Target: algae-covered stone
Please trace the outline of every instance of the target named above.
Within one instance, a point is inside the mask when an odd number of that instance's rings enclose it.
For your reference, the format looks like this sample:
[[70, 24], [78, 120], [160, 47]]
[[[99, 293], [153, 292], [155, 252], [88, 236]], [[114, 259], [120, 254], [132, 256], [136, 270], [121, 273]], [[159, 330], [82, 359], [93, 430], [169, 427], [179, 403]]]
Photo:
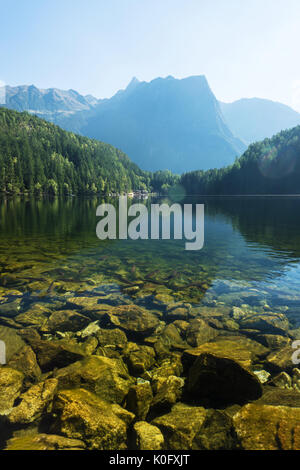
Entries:
[[18, 371], [5, 366], [0, 368], [0, 415], [6, 415], [10, 412], [13, 407], [15, 400], [20, 396], [22, 389], [24, 377], [22, 373]]
[[193, 440], [200, 430], [205, 420], [207, 410], [201, 407], [189, 406], [182, 403], [179, 403], [174, 406], [170, 412], [155, 419], [150, 423], [157, 427], [158, 427], [164, 436], [166, 447], [167, 449], [178, 450], [187, 450], [192, 448]]
[[130, 388], [133, 383], [133, 379], [129, 375], [124, 363], [120, 360], [99, 356], [91, 356], [83, 360], [76, 362], [63, 369], [58, 370], [55, 375], [59, 383], [59, 389], [77, 388], [83, 387], [109, 402], [122, 403]]
[[232, 450], [238, 448], [238, 440], [233, 426], [232, 419], [224, 412], [216, 410], [207, 410], [206, 416], [201, 428], [195, 436], [192, 443], [192, 450]]
[[30, 346], [26, 345], [13, 356], [8, 363], [8, 366], [19, 371], [23, 373], [26, 379], [30, 381], [35, 381], [40, 378], [41, 374], [41, 370], [37, 362], [36, 356], [34, 352]]
[[128, 334], [135, 336], [141, 336], [143, 337], [151, 335], [159, 324], [159, 320], [154, 314], [147, 310], [141, 307], [131, 304], [133, 305], [124, 305], [117, 307], [112, 308], [110, 312], [107, 316], [107, 320], [115, 327], [124, 330]]
[[0, 304], [0, 316], [12, 318], [16, 317], [17, 316], [19, 312], [21, 307], [20, 306], [22, 300], [21, 298], [17, 298], [17, 299], [12, 300]]
[[127, 338], [125, 333], [119, 329], [118, 328], [110, 329], [105, 329], [101, 328], [96, 332], [96, 336], [98, 340], [99, 345], [104, 347], [107, 346], [111, 345], [119, 349], [123, 349], [126, 346], [127, 342]]
[[246, 347], [243, 343], [241, 344], [238, 339], [232, 339], [228, 340], [223, 338], [222, 340], [206, 343], [196, 348], [186, 350], [183, 355], [182, 360], [185, 366], [191, 366], [200, 355], [204, 353], [212, 354], [218, 356], [232, 360], [239, 363], [242, 367], [249, 368], [253, 360], [253, 354], [248, 347]]
[[16, 424], [29, 424], [41, 418], [42, 414], [47, 410], [52, 400], [57, 389], [58, 381], [55, 379], [49, 379], [33, 386], [20, 396], [21, 401], [19, 405], [13, 409], [9, 416], [9, 422]]
[[132, 375], [137, 376], [142, 375], [145, 371], [149, 369], [154, 365], [155, 361], [155, 350], [151, 347], [142, 345], [140, 346], [135, 343], [128, 343], [128, 344], [124, 351], [124, 360], [128, 366], [129, 370]]
[[86, 316], [77, 312], [74, 310], [63, 310], [59, 311], [55, 311], [51, 314], [44, 327], [41, 331], [47, 331], [54, 332], [59, 331], [63, 332], [67, 331], [71, 331], [75, 332], [85, 327], [90, 323], [90, 319]]
[[144, 421], [139, 421], [134, 424], [135, 445], [137, 449], [142, 450], [162, 450], [164, 447], [164, 438], [161, 432], [158, 427], [152, 425]]
[[291, 371], [295, 366], [296, 365], [292, 362], [292, 358], [294, 351], [290, 343], [288, 345], [281, 349], [276, 351], [272, 352], [267, 356], [266, 361], [269, 367], [278, 372], [281, 370], [286, 371]]
[[250, 315], [244, 318], [240, 322], [241, 328], [248, 328], [258, 330], [265, 334], [270, 334], [279, 335], [283, 334], [287, 332], [289, 328], [289, 322], [287, 318], [284, 314], [278, 313], [267, 313], [259, 314], [254, 312]]
[[35, 338], [31, 338], [29, 341], [32, 348], [36, 354], [39, 365], [43, 372], [51, 371], [55, 368], [59, 368], [64, 367], [70, 364], [83, 358], [85, 355], [84, 351], [74, 342], [68, 340], [50, 341], [46, 341]]
[[296, 408], [281, 406], [276, 406], [253, 404], [248, 404], [241, 409], [233, 418], [235, 429], [242, 446], [246, 450], [300, 450], [300, 409]]
[[220, 333], [216, 329], [212, 328], [202, 319], [196, 318], [190, 322], [189, 326], [186, 333], [187, 341], [190, 346], [195, 347], [199, 346], [215, 338]]
[[51, 310], [46, 307], [42, 304], [37, 303], [30, 307], [29, 309], [15, 317], [15, 320], [19, 323], [25, 326], [34, 326], [40, 328], [46, 323], [50, 314], [51, 314]]
[[187, 386], [187, 391], [188, 397], [199, 403], [214, 407], [220, 407], [232, 404], [244, 404], [251, 400], [258, 399], [262, 394], [262, 387], [257, 377], [235, 361], [219, 355], [208, 353], [202, 353], [193, 364], [189, 371]]
[[182, 390], [184, 385], [184, 379], [172, 375], [167, 378], [162, 378], [156, 382], [156, 386], [157, 392], [152, 401], [151, 408], [152, 411], [157, 412], [170, 409], [176, 402], [180, 400], [182, 394]]
[[77, 389], [75, 390], [66, 390], [59, 393], [54, 404], [54, 411], [57, 416], [57, 420], [54, 427], [61, 433], [69, 438], [79, 439], [84, 441], [89, 449], [98, 450], [119, 450], [126, 449], [127, 433], [127, 428], [126, 423], [115, 414], [110, 404], [93, 394], [83, 389]]
[[41, 434], [32, 434], [21, 436], [11, 438], [7, 443], [5, 450], [12, 451], [21, 451], [25, 450], [36, 451], [64, 450], [84, 450], [86, 447], [83, 441], [76, 439], [71, 439], [61, 436], [54, 435], [48, 434]]
[[149, 381], [144, 381], [132, 386], [129, 391], [126, 399], [127, 405], [127, 409], [132, 412], [136, 415], [137, 419], [144, 420], [148, 414], [153, 397], [152, 389]]
[[23, 340], [16, 330], [5, 326], [0, 326], [0, 340], [4, 342], [5, 343], [6, 355], [6, 362], [9, 362], [12, 357], [24, 347], [26, 343]]

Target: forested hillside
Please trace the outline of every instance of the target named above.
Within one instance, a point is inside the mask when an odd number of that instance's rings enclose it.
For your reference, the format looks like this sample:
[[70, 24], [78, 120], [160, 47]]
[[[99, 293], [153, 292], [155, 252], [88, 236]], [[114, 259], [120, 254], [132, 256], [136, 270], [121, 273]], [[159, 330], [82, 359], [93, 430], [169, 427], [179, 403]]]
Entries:
[[248, 149], [242, 156], [238, 158], [234, 164], [225, 168], [205, 171], [196, 171], [184, 174], [181, 178], [181, 183], [184, 187], [187, 194], [261, 194], [296, 194], [300, 193], [300, 126], [281, 132], [270, 139], [266, 139], [261, 142], [250, 145]]
[[122, 152], [110, 145], [67, 132], [48, 122], [26, 113], [21, 113], [0, 107], [0, 190], [12, 193], [20, 193], [29, 192], [37, 194], [42, 193], [48, 193], [52, 194], [107, 193], [114, 191], [127, 191], [140, 188], [148, 188], [150, 183], [151, 175], [141, 170]]

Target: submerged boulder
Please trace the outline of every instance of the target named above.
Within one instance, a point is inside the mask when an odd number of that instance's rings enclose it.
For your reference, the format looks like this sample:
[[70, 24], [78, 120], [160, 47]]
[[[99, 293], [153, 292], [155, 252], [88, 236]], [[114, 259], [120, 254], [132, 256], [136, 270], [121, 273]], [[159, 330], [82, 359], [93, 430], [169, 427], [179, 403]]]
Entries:
[[221, 411], [211, 410], [195, 406], [191, 406], [181, 403], [177, 403], [168, 414], [165, 414], [153, 420], [152, 424], [158, 427], [164, 436], [166, 448], [174, 450], [188, 450], [192, 449], [199, 450], [226, 450], [238, 448], [238, 444], [231, 418]]
[[135, 336], [144, 337], [151, 335], [159, 324], [159, 320], [156, 315], [145, 309], [133, 304], [129, 304], [111, 308], [110, 312], [107, 314], [106, 319], [111, 325], [124, 331], [133, 337]]
[[31, 434], [19, 436], [11, 438], [7, 443], [5, 450], [20, 451], [26, 450], [35, 451], [65, 450], [84, 450], [86, 447], [83, 441], [76, 439], [71, 439], [61, 436], [48, 434], [30, 433]]
[[16, 399], [20, 396], [22, 389], [24, 379], [24, 375], [20, 372], [11, 368], [5, 366], [0, 368], [0, 415], [6, 415], [10, 413], [14, 405]]
[[37, 361], [36, 355], [30, 346], [26, 345], [21, 349], [12, 357], [8, 363], [8, 366], [23, 373], [25, 377], [29, 382], [33, 382], [37, 381], [40, 377], [42, 373]]
[[52, 401], [57, 388], [58, 382], [56, 379], [49, 379], [38, 384], [34, 385], [22, 395], [20, 397], [21, 403], [15, 407], [9, 415], [9, 421], [13, 424], [29, 424], [41, 418], [43, 413], [47, 410]]
[[113, 359], [101, 356], [91, 356], [83, 360], [76, 362], [63, 369], [58, 370], [55, 375], [58, 381], [59, 389], [79, 388], [82, 387], [94, 393], [103, 399], [109, 402], [122, 403], [134, 381], [129, 375], [126, 367], [122, 361], [117, 359]]
[[152, 425], [144, 421], [139, 421], [134, 424], [134, 428], [135, 446], [138, 450], [162, 450], [164, 447], [164, 438], [161, 432], [158, 427]]
[[135, 414], [137, 418], [141, 420], [145, 420], [149, 411], [150, 407], [153, 397], [152, 389], [149, 381], [142, 380], [144, 381], [138, 381], [138, 383], [130, 388], [126, 401], [127, 403], [127, 409]]
[[119, 450], [126, 449], [127, 445], [127, 423], [116, 414], [119, 408], [120, 415], [124, 417], [126, 413], [127, 422], [133, 420], [134, 415], [123, 409], [117, 405], [112, 405], [93, 394], [83, 389], [78, 389], [74, 390], [66, 390], [59, 393], [54, 404], [54, 410], [57, 416], [56, 422], [54, 426], [55, 430], [69, 438], [83, 440], [89, 449], [96, 450]]
[[198, 357], [189, 371], [186, 390], [188, 398], [198, 403], [213, 407], [222, 407], [231, 404], [244, 404], [251, 400], [258, 399], [262, 394], [262, 387], [257, 377], [234, 360], [216, 354], [204, 352]]
[[248, 450], [300, 450], [300, 408], [296, 408], [281, 406], [275, 406], [255, 404], [248, 404], [241, 409], [233, 418], [235, 429], [243, 449]]

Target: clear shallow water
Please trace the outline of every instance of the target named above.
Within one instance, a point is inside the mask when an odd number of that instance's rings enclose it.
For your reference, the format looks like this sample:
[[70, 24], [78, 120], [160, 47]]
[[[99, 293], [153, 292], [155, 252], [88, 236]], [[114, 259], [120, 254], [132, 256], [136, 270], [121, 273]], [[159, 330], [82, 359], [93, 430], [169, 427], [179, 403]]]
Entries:
[[[25, 294], [24, 301], [28, 304], [38, 297], [46, 300], [102, 290], [110, 287], [119, 288], [124, 297], [138, 303], [144, 303], [157, 295], [165, 296], [165, 301], [183, 300], [196, 305], [212, 305], [222, 303], [228, 306], [250, 305], [254, 311], [269, 306], [271, 311], [284, 312], [295, 327], [300, 326], [300, 198], [287, 197], [227, 198], [192, 198], [186, 202], [205, 203], [205, 247], [199, 251], [185, 251], [183, 241], [152, 240], [100, 241], [96, 236], [96, 207], [104, 200], [95, 199], [2, 199], [0, 203], [0, 296], [12, 298]], [[117, 200], [108, 201], [117, 204]]]

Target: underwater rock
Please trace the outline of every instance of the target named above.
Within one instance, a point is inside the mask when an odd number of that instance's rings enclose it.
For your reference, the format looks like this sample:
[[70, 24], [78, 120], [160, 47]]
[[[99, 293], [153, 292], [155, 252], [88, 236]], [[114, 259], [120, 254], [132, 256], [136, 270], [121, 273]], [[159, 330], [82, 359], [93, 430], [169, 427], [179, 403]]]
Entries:
[[126, 400], [126, 406], [128, 410], [135, 414], [136, 418], [140, 420], [145, 420], [149, 411], [150, 407], [153, 397], [152, 389], [149, 381], [144, 381], [132, 386], [129, 391]]
[[181, 320], [187, 320], [189, 316], [189, 313], [191, 309], [191, 304], [179, 302], [173, 302], [175, 303], [168, 304], [166, 308], [166, 312], [165, 315], [168, 321]]
[[285, 336], [268, 334], [260, 334], [255, 337], [257, 342], [259, 342], [268, 348], [272, 350], [276, 350], [284, 348], [286, 346], [291, 343], [291, 339]]
[[174, 404], [180, 400], [182, 394], [182, 390], [184, 386], [184, 379], [173, 375], [172, 375], [167, 378], [161, 378], [157, 380], [155, 385], [156, 393], [152, 401], [151, 406], [151, 411], [155, 413], [169, 410]]
[[68, 340], [50, 341], [46, 341], [31, 337], [32, 338], [27, 338], [37, 357], [38, 363], [44, 373], [52, 370], [56, 368], [60, 368], [64, 367], [81, 359], [85, 356], [84, 351], [75, 343], [73, 343]]
[[275, 406], [255, 404], [246, 404], [233, 418], [235, 429], [243, 449], [248, 450], [300, 450], [300, 409], [296, 408], [281, 406]]
[[281, 349], [270, 353], [267, 357], [266, 360], [268, 367], [276, 372], [277, 371], [279, 372], [280, 370], [290, 372], [295, 366], [292, 361], [292, 356], [294, 352], [294, 350], [291, 345], [292, 344], [288, 344], [288, 345]]
[[52, 400], [57, 389], [58, 381], [55, 379], [49, 379], [33, 386], [19, 397], [21, 401], [19, 405], [15, 407], [9, 415], [9, 421], [13, 424], [29, 424], [41, 418], [42, 414], [46, 411], [51, 411], [48, 408]]
[[9, 367], [4, 366], [0, 368], [0, 415], [5, 415], [9, 414], [14, 405], [15, 400], [20, 396], [22, 389], [24, 377], [22, 373]]
[[216, 329], [212, 328], [203, 320], [198, 317], [190, 322], [188, 327], [186, 333], [187, 342], [190, 346], [195, 347], [199, 346], [215, 338], [220, 333]]
[[8, 363], [8, 366], [23, 373], [26, 379], [32, 382], [37, 381], [40, 377], [42, 373], [37, 361], [36, 355], [30, 346], [26, 345], [21, 349], [12, 357]]
[[21, 297], [16, 299], [3, 303], [0, 304], [0, 316], [11, 318], [13, 318], [17, 316], [20, 310], [20, 305], [22, 301]]
[[134, 428], [135, 447], [139, 450], [162, 450], [164, 447], [164, 438], [161, 432], [158, 427], [152, 425], [144, 421], [139, 421], [134, 424], [133, 430]]
[[16, 330], [5, 326], [0, 326], [0, 340], [5, 342], [6, 349], [6, 362], [9, 362], [12, 357], [23, 348], [26, 344]]
[[121, 350], [126, 346], [128, 341], [125, 333], [119, 329], [118, 328], [110, 329], [105, 329], [101, 328], [97, 330], [95, 335], [98, 340], [99, 346], [103, 347], [111, 345]]
[[94, 393], [106, 401], [121, 404], [124, 400], [130, 388], [134, 381], [129, 375], [126, 367], [121, 360], [100, 356], [90, 356], [83, 360], [74, 363], [64, 368], [57, 371], [54, 375], [57, 379], [59, 383], [59, 389], [79, 388], [82, 387]]
[[172, 375], [176, 376], [180, 376], [181, 375], [183, 371], [183, 367], [181, 361], [181, 356], [176, 353], [171, 354], [173, 355], [169, 355], [169, 357], [162, 362], [159, 367], [153, 369], [152, 374], [152, 381], [155, 386], [156, 381], [157, 381], [162, 378], [167, 378]]
[[280, 374], [273, 378], [272, 379], [269, 383], [271, 384], [269, 385], [273, 385], [282, 389], [292, 389], [292, 378], [285, 372], [281, 372]]
[[277, 387], [266, 385], [264, 387], [264, 391], [262, 397], [258, 400], [254, 402], [257, 404], [261, 404], [277, 406], [300, 407], [300, 393], [295, 389], [284, 389]]
[[48, 320], [49, 315], [51, 314], [51, 310], [43, 304], [36, 303], [24, 312], [16, 316], [15, 319], [16, 321], [24, 326], [34, 326], [40, 329], [45, 325]]
[[193, 439], [192, 446], [192, 450], [230, 450], [237, 449], [239, 446], [238, 440], [233, 425], [232, 419], [224, 412], [216, 410], [207, 410], [205, 419], [200, 429]]
[[65, 450], [84, 450], [86, 446], [83, 441], [76, 439], [71, 439], [61, 436], [54, 435], [48, 434], [32, 434], [22, 436], [14, 437], [10, 439], [7, 443], [5, 450], [20, 451], [26, 450], [35, 451]]
[[258, 399], [262, 394], [262, 387], [257, 377], [234, 360], [216, 353], [216, 352], [204, 352], [200, 354], [190, 369], [186, 386], [187, 397], [197, 403], [214, 408], [226, 406], [232, 404], [244, 404], [251, 400]]
[[81, 338], [86, 338], [96, 334], [100, 329], [99, 322], [97, 319], [97, 321], [89, 323], [83, 330], [77, 332], [77, 336]]
[[207, 410], [201, 407], [189, 406], [182, 403], [176, 403], [170, 412], [154, 419], [151, 424], [159, 428], [163, 435], [165, 440], [166, 448], [174, 450], [187, 450], [192, 449], [193, 440], [200, 430], [205, 420]]
[[123, 409], [117, 405], [112, 405], [88, 391], [83, 389], [76, 389], [74, 390], [65, 390], [60, 392], [54, 402], [54, 412], [58, 416], [53, 428], [58, 432], [70, 438], [83, 440], [89, 449], [94, 450], [123, 450], [127, 448], [127, 423], [116, 414], [118, 407], [121, 416], [127, 416], [126, 422], [133, 420], [134, 415]]
[[239, 342], [238, 337], [236, 337], [229, 339], [225, 339], [223, 338], [217, 341], [206, 343], [196, 348], [190, 349], [185, 350], [182, 357], [182, 361], [185, 368], [189, 368], [201, 354], [206, 353], [216, 355], [222, 358], [227, 358], [231, 360], [235, 361], [245, 368], [250, 368], [253, 360], [253, 354], [245, 344]]
[[87, 326], [90, 322], [89, 318], [73, 310], [63, 310], [59, 311], [55, 311], [51, 314], [46, 323], [42, 329], [42, 331], [46, 331], [53, 332], [59, 331], [63, 332], [70, 331], [75, 332]]
[[125, 363], [126, 363], [131, 374], [135, 376], [139, 376], [149, 369], [154, 365], [155, 361], [155, 352], [153, 348], [149, 346], [142, 345], [140, 346], [135, 343], [129, 342], [123, 352], [123, 358]]
[[125, 331], [128, 335], [134, 336], [145, 337], [151, 335], [159, 324], [159, 320], [154, 314], [147, 310], [143, 308], [133, 304], [131, 305], [125, 305], [117, 307], [112, 307], [110, 313], [107, 314], [107, 319], [112, 326], [119, 328]]
[[252, 314], [242, 319], [240, 323], [241, 328], [252, 329], [258, 330], [265, 334], [272, 334], [279, 335], [286, 334], [289, 328], [289, 322], [287, 318], [284, 314], [276, 313], [269, 313], [260, 314], [253, 312]]
[[253, 371], [253, 374], [259, 379], [260, 383], [264, 384], [265, 383], [268, 381], [271, 374], [268, 372], [264, 370], [259, 370], [257, 371]]

